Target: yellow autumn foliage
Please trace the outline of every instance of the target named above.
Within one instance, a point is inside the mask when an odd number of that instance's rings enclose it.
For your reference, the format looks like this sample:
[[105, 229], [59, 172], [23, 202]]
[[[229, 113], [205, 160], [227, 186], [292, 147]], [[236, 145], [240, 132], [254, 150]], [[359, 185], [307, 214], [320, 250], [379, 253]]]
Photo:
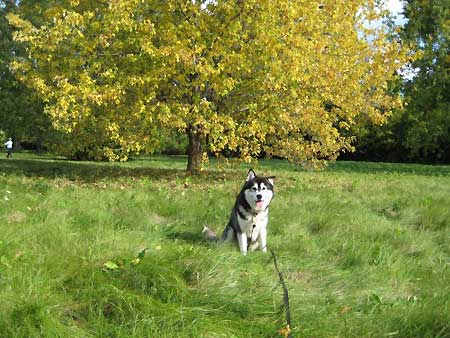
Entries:
[[275, 0], [218, 1], [144, 0], [87, 1], [79, 0], [52, 9], [45, 24], [37, 27], [15, 15], [9, 15], [9, 22], [16, 27], [15, 38], [25, 44], [29, 58], [16, 61], [11, 65], [20, 79], [36, 90], [46, 103], [46, 111], [52, 119], [54, 127], [71, 135], [71, 151], [89, 150], [97, 158], [107, 157], [111, 160], [125, 160], [130, 152], [151, 151], [161, 142], [161, 129], [172, 129], [189, 133], [192, 143], [200, 142], [196, 156], [201, 160], [206, 149], [218, 154], [227, 149], [237, 153], [246, 161], [263, 154], [276, 155], [299, 163], [334, 159], [341, 150], [351, 150], [351, 137], [344, 137], [340, 131], [349, 129], [357, 117], [363, 115], [378, 123], [382, 123], [391, 110], [401, 105], [400, 99], [387, 93], [388, 84], [408, 59], [408, 49], [387, 36], [387, 29], [366, 29], [364, 21], [379, 19], [385, 13], [379, 9], [377, 1], [297, 1]]

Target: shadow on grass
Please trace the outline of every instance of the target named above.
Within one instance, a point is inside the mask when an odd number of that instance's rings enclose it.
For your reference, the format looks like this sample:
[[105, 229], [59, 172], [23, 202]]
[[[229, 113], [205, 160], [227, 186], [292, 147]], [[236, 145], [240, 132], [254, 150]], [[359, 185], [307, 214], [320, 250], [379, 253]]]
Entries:
[[193, 232], [188, 232], [190, 231], [183, 232], [175, 231], [168, 234], [166, 234], [166, 237], [171, 240], [176, 240], [184, 242], [188, 244], [192, 244], [205, 246], [209, 246], [214, 244], [216, 243], [212, 241], [208, 241], [201, 232], [201, 228], [199, 228], [199, 231], [195, 233]]
[[[239, 177], [240, 171], [224, 171], [214, 170], [206, 171], [198, 175], [192, 175], [184, 169], [165, 167], [170, 160], [166, 158], [166, 163], [156, 163], [162, 167], [146, 166], [133, 167], [116, 163], [110, 163], [78, 162], [58, 159], [40, 158], [34, 158], [32, 159], [0, 159], [0, 173], [21, 175], [29, 177], [42, 177], [51, 179], [60, 178], [85, 182], [94, 182], [102, 179], [135, 178], [148, 178], [158, 180], [162, 179], [173, 180], [186, 178], [192, 176], [192, 180], [207, 181], [219, 179], [230, 179]], [[155, 165], [155, 161], [151, 164]]]
[[417, 164], [395, 163], [371, 162], [341, 161], [338, 161], [332, 164], [325, 170], [331, 172], [341, 172], [365, 174], [401, 174], [408, 175], [431, 176], [450, 176], [450, 165], [429, 165]]
[[[186, 178], [191, 175], [183, 169], [186, 158], [181, 156], [152, 156], [133, 159], [127, 163], [118, 163], [82, 161], [78, 162], [57, 158], [41, 156], [26, 158], [0, 159], [0, 173], [22, 175], [30, 177], [61, 178], [86, 182], [93, 182], [103, 179], [126, 178], [144, 178], [173, 180]], [[390, 163], [371, 162], [339, 161], [329, 165], [325, 172], [365, 174], [396, 174], [430, 176], [450, 176], [450, 166]], [[215, 180], [232, 179], [242, 180], [243, 171], [249, 170], [247, 166], [242, 166], [237, 168], [224, 170], [210, 169], [200, 174], [192, 177], [192, 182], [206, 182]], [[269, 172], [275, 169], [281, 169], [300, 173], [304, 170], [294, 166], [285, 161], [277, 160], [262, 160], [257, 171], [262, 168]]]
[[31, 177], [57, 178], [62, 177], [73, 180], [87, 181], [88, 182], [104, 178], [137, 177], [149, 177], [162, 179], [176, 177], [184, 173], [178, 169], [138, 168], [132, 168], [117, 166], [113, 166], [101, 164], [97, 164], [90, 162], [76, 162], [60, 160], [51, 160], [17, 159], [12, 160], [0, 160], [0, 170], [8, 175], [9, 173]]

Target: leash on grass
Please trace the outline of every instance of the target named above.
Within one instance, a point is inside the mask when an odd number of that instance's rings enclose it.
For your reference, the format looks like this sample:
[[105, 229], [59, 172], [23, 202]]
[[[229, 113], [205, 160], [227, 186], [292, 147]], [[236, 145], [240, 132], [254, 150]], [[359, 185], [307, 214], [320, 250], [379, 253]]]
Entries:
[[292, 325], [291, 324], [291, 315], [289, 301], [289, 295], [287, 287], [285, 283], [283, 275], [278, 266], [277, 259], [276, 255], [273, 250], [266, 246], [272, 257], [275, 269], [278, 275], [280, 284], [283, 290], [283, 299], [285, 310], [286, 322], [287, 326], [284, 329], [277, 331], [282, 334], [287, 338], [292, 338], [291, 329]]
[[[271, 250], [266, 244], [265, 248], [270, 252], [274, 265], [276, 271], [278, 275], [280, 284], [283, 290], [283, 299], [285, 310], [286, 321], [287, 327], [277, 331], [281, 334], [285, 336], [285, 338], [292, 338], [291, 329], [292, 325], [291, 320], [291, 316], [289, 300], [289, 295], [287, 287], [282, 273], [279, 269], [276, 255], [273, 250]], [[250, 249], [251, 239], [253, 236], [254, 225], [251, 234], [251, 236], [247, 243], [247, 251]]]

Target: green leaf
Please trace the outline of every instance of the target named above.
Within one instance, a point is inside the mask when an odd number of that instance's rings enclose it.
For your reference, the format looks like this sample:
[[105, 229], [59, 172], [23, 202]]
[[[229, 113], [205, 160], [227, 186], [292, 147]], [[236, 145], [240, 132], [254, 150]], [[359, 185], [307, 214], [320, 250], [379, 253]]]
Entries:
[[104, 263], [104, 267], [106, 267], [106, 268], [111, 270], [115, 270], [119, 269], [119, 266], [117, 264], [112, 261], [109, 261]]
[[377, 304], [381, 305], [383, 304], [381, 299], [377, 294], [373, 293], [371, 295], [371, 299]]
[[141, 260], [144, 258], [145, 254], [148, 249], [147, 247], [143, 249], [142, 249], [137, 256], [138, 259]]

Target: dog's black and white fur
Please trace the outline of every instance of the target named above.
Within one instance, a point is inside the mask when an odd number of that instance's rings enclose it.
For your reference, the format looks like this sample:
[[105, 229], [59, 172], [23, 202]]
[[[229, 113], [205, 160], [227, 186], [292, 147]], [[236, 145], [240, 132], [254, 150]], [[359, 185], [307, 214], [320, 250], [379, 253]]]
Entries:
[[230, 241], [237, 240], [241, 253], [246, 255], [248, 250], [254, 250], [259, 247], [263, 252], [267, 252], [267, 245], [266, 241], [267, 231], [267, 226], [269, 218], [269, 205], [274, 195], [274, 177], [267, 177], [257, 176], [253, 170], [249, 170], [245, 183], [237, 197], [228, 223], [224, 230], [220, 240], [221, 243]]

